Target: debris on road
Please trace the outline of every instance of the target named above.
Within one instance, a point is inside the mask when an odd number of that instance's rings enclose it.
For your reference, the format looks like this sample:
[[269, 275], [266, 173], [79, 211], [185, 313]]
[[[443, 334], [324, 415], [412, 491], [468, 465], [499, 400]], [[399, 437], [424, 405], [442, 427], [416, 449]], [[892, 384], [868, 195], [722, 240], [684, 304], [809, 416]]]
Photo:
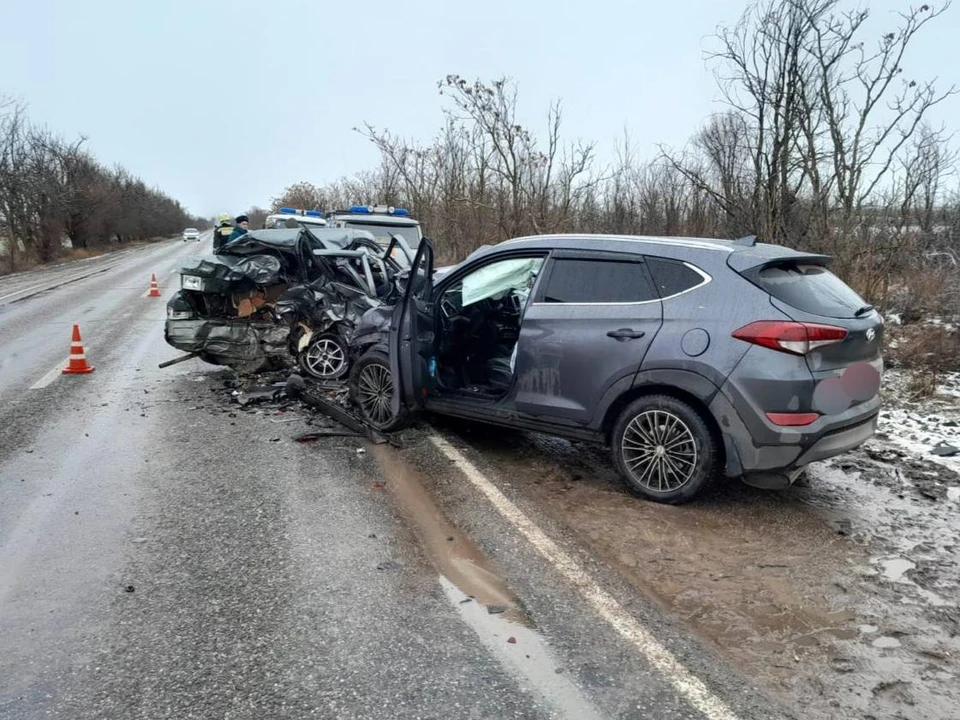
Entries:
[[852, 534], [852, 522], [848, 519], [842, 519], [835, 522], [837, 534], [844, 536], [848, 536]]
[[174, 359], [158, 364], [158, 368], [163, 369], [201, 356], [199, 352], [192, 352]]
[[943, 441], [931, 450], [932, 454], [942, 457], [952, 457], [960, 454], [960, 447], [957, 447], [944, 442]]
[[295, 442], [302, 443], [307, 443], [312, 442], [324, 437], [345, 437], [364, 438], [364, 434], [345, 429], [330, 428], [304, 433], [292, 438]]
[[281, 398], [284, 394], [282, 386], [259, 386], [240, 391], [234, 396], [234, 401], [242, 406], [269, 401], [275, 401]]
[[315, 409], [327, 415], [338, 423], [359, 434], [363, 435], [376, 444], [383, 444], [389, 442], [387, 438], [367, 425], [347, 408], [349, 400], [346, 386], [342, 384], [307, 383], [305, 379], [293, 374], [288, 382], [288, 387], [295, 387], [298, 398]]

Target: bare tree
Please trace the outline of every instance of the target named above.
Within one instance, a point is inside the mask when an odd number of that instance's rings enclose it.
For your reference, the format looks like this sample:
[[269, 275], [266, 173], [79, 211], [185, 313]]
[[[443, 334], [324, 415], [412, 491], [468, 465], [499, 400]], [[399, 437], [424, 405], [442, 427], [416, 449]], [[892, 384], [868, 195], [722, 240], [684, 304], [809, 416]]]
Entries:
[[325, 192], [309, 182], [298, 182], [284, 189], [282, 193], [271, 201], [273, 210], [277, 210], [281, 207], [291, 207], [304, 210], [311, 209], [323, 210], [328, 208], [328, 198]]
[[130, 240], [140, 240], [172, 234], [192, 222], [183, 207], [157, 189], [149, 188], [120, 169], [108, 171], [83, 149], [84, 137], [69, 142], [47, 130], [30, 125], [23, 105], [0, 100], [0, 236], [8, 270], [15, 270], [27, 261], [47, 262], [60, 256], [66, 241], [76, 249]]

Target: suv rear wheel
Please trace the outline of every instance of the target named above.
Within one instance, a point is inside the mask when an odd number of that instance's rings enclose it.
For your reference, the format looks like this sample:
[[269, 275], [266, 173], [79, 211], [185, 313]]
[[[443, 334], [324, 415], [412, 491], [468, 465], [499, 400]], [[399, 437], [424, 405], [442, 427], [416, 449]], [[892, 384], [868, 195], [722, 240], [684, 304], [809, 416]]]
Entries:
[[367, 423], [376, 430], [389, 432], [400, 429], [407, 424], [407, 414], [402, 406], [399, 415], [394, 415], [391, 408], [391, 400], [394, 389], [394, 385], [388, 355], [373, 348], [360, 357], [353, 366], [350, 376], [349, 389], [351, 399]]
[[719, 463], [719, 453], [716, 440], [699, 412], [685, 402], [667, 395], [654, 395], [640, 398], [623, 410], [614, 427], [611, 442], [614, 462], [630, 489], [647, 499], [662, 503], [677, 504], [689, 501], [703, 490], [716, 476]]

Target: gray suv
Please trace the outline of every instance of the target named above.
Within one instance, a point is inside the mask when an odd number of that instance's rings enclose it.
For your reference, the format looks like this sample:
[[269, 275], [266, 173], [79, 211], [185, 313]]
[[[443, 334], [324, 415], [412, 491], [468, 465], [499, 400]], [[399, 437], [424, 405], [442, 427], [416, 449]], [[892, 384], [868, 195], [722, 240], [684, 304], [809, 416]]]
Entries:
[[351, 396], [370, 425], [388, 431], [401, 427], [412, 412], [420, 410], [607, 444], [628, 487], [647, 499], [669, 503], [688, 502], [721, 473], [761, 487], [789, 487], [805, 465], [856, 448], [874, 433], [878, 416], [883, 322], [880, 314], [826, 268], [830, 258], [757, 242], [754, 237], [737, 240], [581, 235], [523, 237], [480, 249], [458, 266], [434, 272], [432, 242], [422, 241], [400, 304], [371, 310], [359, 323], [353, 341], [362, 354], [350, 372]]

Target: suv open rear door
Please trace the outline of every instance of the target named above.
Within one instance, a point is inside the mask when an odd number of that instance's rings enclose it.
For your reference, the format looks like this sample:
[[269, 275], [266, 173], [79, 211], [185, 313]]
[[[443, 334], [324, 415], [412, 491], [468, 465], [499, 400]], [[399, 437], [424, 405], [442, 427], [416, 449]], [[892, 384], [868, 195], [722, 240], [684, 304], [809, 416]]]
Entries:
[[395, 389], [391, 403], [394, 416], [400, 413], [401, 403], [412, 409], [421, 405], [425, 397], [431, 392], [434, 379], [430, 369], [434, 357], [435, 327], [434, 307], [432, 301], [433, 288], [432, 281], [434, 257], [432, 242], [425, 237], [420, 243], [411, 268], [402, 300], [395, 309], [392, 319], [390, 337], [390, 360]]

